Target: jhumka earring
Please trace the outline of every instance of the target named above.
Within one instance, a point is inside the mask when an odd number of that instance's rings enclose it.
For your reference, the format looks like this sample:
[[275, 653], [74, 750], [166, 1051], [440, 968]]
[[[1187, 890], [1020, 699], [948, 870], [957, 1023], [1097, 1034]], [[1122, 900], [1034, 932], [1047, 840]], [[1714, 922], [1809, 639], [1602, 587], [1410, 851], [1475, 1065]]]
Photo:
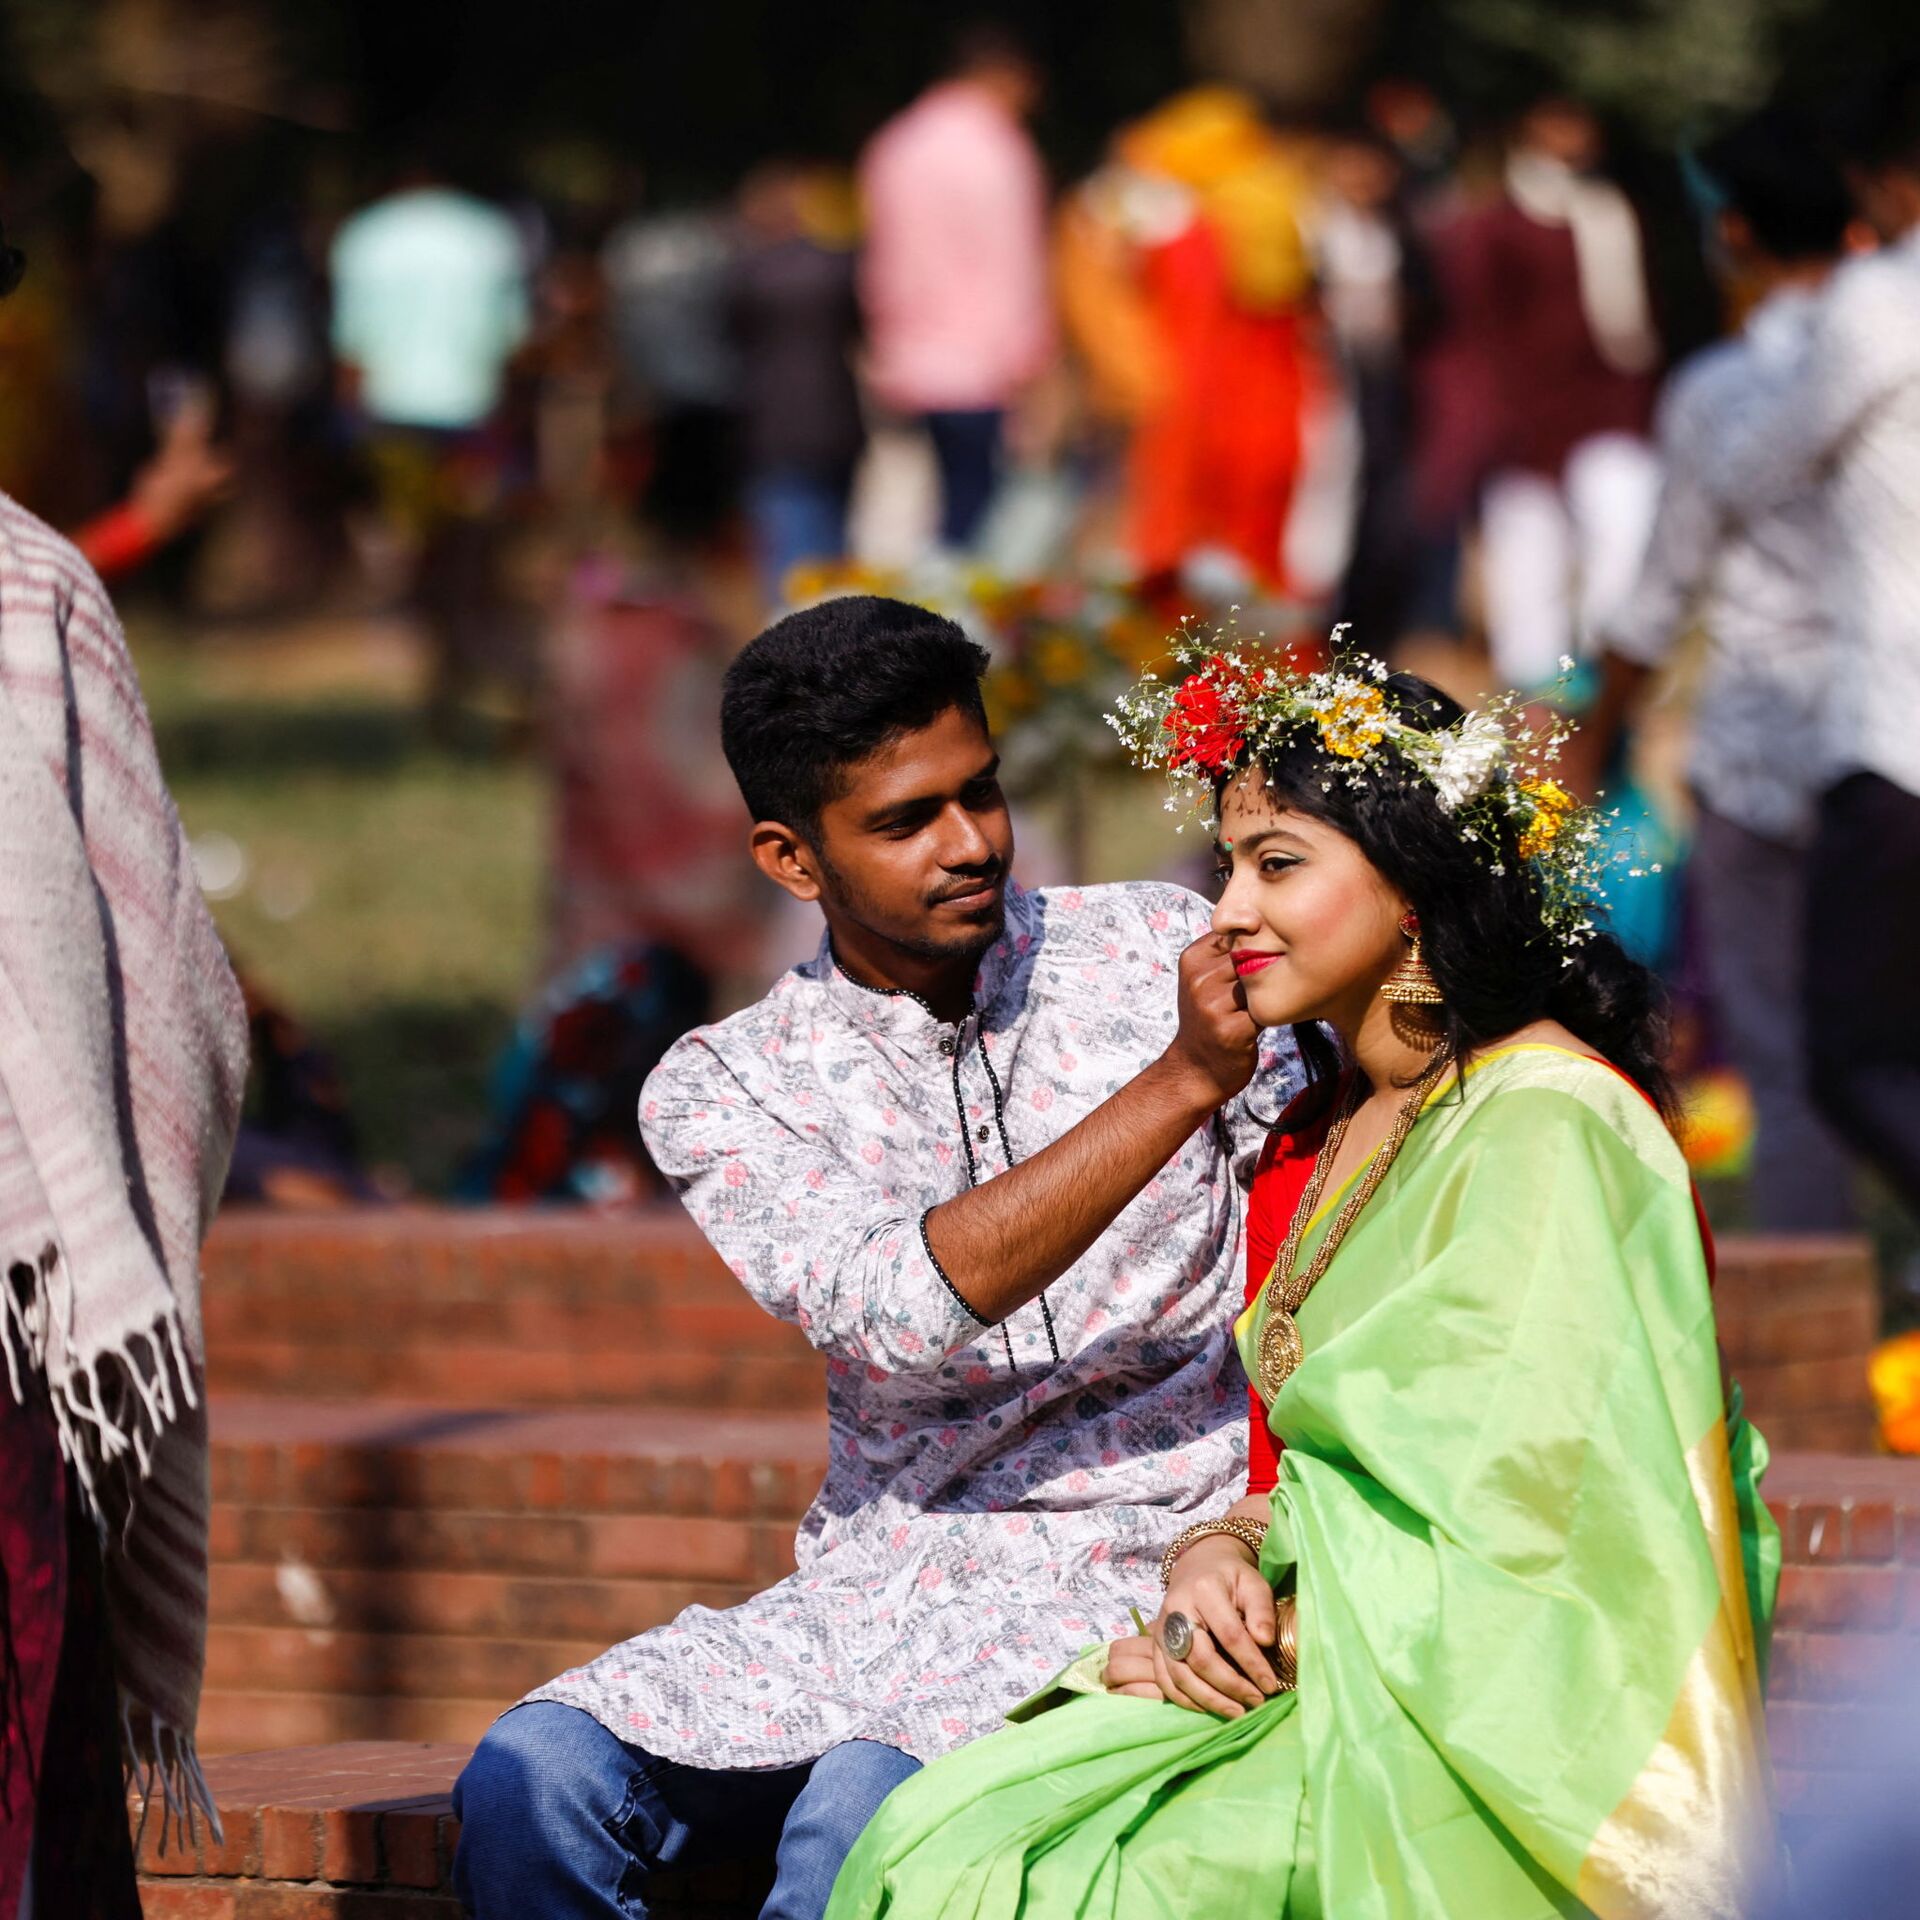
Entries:
[[1423, 958], [1420, 925], [1417, 915], [1410, 912], [1401, 920], [1399, 930], [1411, 943], [1410, 950], [1399, 965], [1381, 985], [1380, 992], [1383, 999], [1397, 1006], [1433, 1007], [1444, 1005], [1444, 996]]

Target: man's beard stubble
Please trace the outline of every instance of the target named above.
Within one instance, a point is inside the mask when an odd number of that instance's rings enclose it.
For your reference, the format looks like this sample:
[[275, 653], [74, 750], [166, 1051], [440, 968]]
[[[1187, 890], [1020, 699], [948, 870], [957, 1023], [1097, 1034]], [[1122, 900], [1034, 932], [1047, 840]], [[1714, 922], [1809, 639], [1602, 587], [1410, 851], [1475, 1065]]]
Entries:
[[[943, 940], [896, 930], [880, 922], [866, 896], [816, 849], [822, 877], [836, 909], [866, 930], [919, 960], [938, 962], [979, 959], [999, 939], [1005, 924], [1004, 884], [989, 917]], [[976, 884], [1004, 882], [1006, 871], [1005, 863], [998, 862], [981, 874]], [[924, 902], [930, 909], [937, 900]]]

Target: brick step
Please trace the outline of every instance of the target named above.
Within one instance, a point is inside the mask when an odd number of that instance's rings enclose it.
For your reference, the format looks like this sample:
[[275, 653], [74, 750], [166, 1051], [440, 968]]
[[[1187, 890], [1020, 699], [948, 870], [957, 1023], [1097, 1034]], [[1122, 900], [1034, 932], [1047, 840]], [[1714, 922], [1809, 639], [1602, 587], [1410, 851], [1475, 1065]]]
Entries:
[[[473, 1742], [366, 1738], [218, 1757], [206, 1769], [226, 1835], [223, 1846], [204, 1834], [159, 1850], [159, 1818], [147, 1822], [140, 1850], [141, 1893], [145, 1920], [460, 1920], [449, 1875], [458, 1832], [449, 1794]], [[743, 1863], [655, 1880], [648, 1887], [648, 1911], [659, 1920], [754, 1920], [771, 1881], [766, 1862]], [[142, 1806], [136, 1796], [129, 1803], [129, 1817], [138, 1828]]]
[[727, 1518], [789, 1518], [804, 1510], [827, 1463], [825, 1412], [757, 1414], [731, 1411], [506, 1409], [395, 1403], [356, 1404], [215, 1394], [210, 1415], [214, 1502], [229, 1506], [520, 1513], [660, 1513]]
[[756, 1408], [810, 1407], [820, 1398], [823, 1364], [796, 1329], [759, 1310], [677, 1206], [614, 1218], [533, 1210], [372, 1209], [310, 1215], [240, 1211], [222, 1217], [207, 1245], [205, 1295], [211, 1384], [216, 1392], [392, 1398], [488, 1406], [638, 1404]]
[[[791, 1528], [769, 1539], [760, 1571], [704, 1580], [686, 1575], [621, 1579], [582, 1577], [538, 1578], [492, 1571], [451, 1573], [410, 1565], [313, 1568], [311, 1563], [215, 1564], [211, 1571], [211, 1620], [219, 1626], [273, 1628], [296, 1625], [322, 1632], [337, 1622], [376, 1633], [594, 1639], [598, 1649], [637, 1630], [632, 1622], [668, 1620], [691, 1603], [723, 1608], [751, 1595], [793, 1569]], [[672, 1568], [672, 1556], [656, 1550], [657, 1565]], [[574, 1564], [563, 1559], [549, 1563], [549, 1570]]]
[[566, 1667], [698, 1603], [721, 1607], [742, 1602], [793, 1568], [793, 1530], [825, 1471], [825, 1417], [717, 1412], [444, 1408], [404, 1403], [346, 1404], [218, 1396], [212, 1401], [212, 1579], [208, 1683], [200, 1731], [208, 1753], [362, 1738], [473, 1740], [512, 1699]]
[[603, 1639], [551, 1640], [348, 1630], [240, 1626], [227, 1624], [209, 1638], [206, 1682], [213, 1688], [346, 1694], [428, 1700], [496, 1698], [504, 1705], [570, 1667], [599, 1655], [608, 1643]]
[[518, 1696], [425, 1700], [396, 1697], [246, 1689], [210, 1689], [203, 1693], [199, 1725], [201, 1753], [224, 1756], [292, 1746], [318, 1746], [356, 1740], [396, 1740], [458, 1742], [470, 1748]]
[[[457, 1831], [447, 1796], [469, 1750], [468, 1743], [395, 1742], [321, 1746], [300, 1744], [287, 1751], [217, 1759], [206, 1768], [226, 1836], [221, 1846], [203, 1832], [197, 1841], [160, 1852], [158, 1809], [141, 1838], [142, 1907], [147, 1920], [245, 1920], [252, 1915], [321, 1920], [391, 1916], [397, 1920], [460, 1920], [447, 1878]], [[141, 1803], [130, 1803], [137, 1823]]]

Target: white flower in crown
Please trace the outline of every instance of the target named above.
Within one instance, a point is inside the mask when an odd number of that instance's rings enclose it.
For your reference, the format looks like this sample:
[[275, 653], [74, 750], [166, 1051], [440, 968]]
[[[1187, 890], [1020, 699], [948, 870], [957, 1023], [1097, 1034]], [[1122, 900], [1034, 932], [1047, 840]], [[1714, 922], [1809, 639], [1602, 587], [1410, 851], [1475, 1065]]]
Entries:
[[[1471, 712], [1456, 727], [1428, 736], [1435, 745], [1427, 770], [1442, 809], [1450, 813], [1485, 794], [1510, 755], [1510, 740], [1498, 720], [1485, 712]], [[1402, 736], [1403, 752], [1413, 747], [1416, 736]]]

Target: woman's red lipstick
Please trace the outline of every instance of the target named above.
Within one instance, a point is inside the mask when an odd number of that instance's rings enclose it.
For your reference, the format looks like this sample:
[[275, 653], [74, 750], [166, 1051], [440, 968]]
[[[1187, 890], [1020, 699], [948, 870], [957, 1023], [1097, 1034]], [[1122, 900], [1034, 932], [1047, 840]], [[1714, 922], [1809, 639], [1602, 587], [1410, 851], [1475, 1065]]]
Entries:
[[1232, 955], [1232, 962], [1238, 976], [1243, 979], [1277, 961], [1282, 955], [1278, 953], [1253, 950], [1239, 950]]

